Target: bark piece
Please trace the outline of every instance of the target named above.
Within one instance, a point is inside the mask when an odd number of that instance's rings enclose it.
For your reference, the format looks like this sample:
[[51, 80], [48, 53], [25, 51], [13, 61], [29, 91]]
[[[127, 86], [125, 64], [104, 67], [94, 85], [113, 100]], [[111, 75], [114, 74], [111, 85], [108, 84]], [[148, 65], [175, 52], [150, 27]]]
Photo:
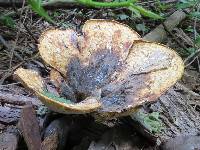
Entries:
[[5, 127], [5, 125], [0, 123], [0, 131], [2, 131]]
[[179, 136], [175, 138], [173, 138], [164, 143], [161, 147], [162, 150], [199, 150], [200, 148], [200, 136]]
[[58, 133], [56, 132], [50, 135], [45, 138], [41, 145], [41, 149], [39, 150], [57, 150], [58, 146]]
[[40, 150], [41, 140], [40, 132], [39, 128], [39, 124], [38, 124], [34, 109], [33, 109], [32, 105], [28, 105], [23, 108], [19, 124], [19, 127], [22, 133], [29, 150]]
[[42, 103], [36, 98], [34, 98], [22, 95], [13, 94], [6, 92], [0, 91], [0, 102], [2, 103], [6, 103], [16, 105], [24, 105], [29, 102], [30, 102], [36, 107], [38, 107], [42, 105]]
[[17, 136], [11, 133], [3, 133], [1, 134], [0, 135], [0, 149], [3, 150], [16, 150], [18, 145], [18, 140]]
[[0, 106], [0, 122], [4, 124], [15, 124], [18, 120], [20, 118], [20, 114], [21, 110], [16, 108], [13, 108], [5, 106], [3, 107], [4, 106]]
[[[153, 30], [142, 38], [145, 40], [146, 40], [154, 42], [160, 42], [164, 41], [167, 37], [167, 31], [166, 31], [164, 26], [161, 24], [158, 26]], [[164, 21], [164, 25], [165, 25], [168, 31], [172, 31], [172, 29], [174, 29], [182, 20], [186, 18], [186, 13], [182, 10], [178, 10], [174, 12], [171, 16], [166, 19], [166, 21]]]
[[[161, 144], [159, 143], [165, 141], [168, 139], [182, 135], [197, 135], [200, 131], [200, 118], [198, 114], [194, 109], [193, 107], [188, 104], [188, 93], [183, 94], [185, 93], [176, 84], [175, 86], [169, 89], [166, 93], [162, 95], [156, 103], [152, 104], [151, 104], [150, 108], [147, 108], [143, 110], [143, 112], [148, 114], [148, 112], [157, 112], [160, 114], [159, 117], [162, 121], [162, 131], [159, 133], [154, 134], [148, 131], [142, 123], [139, 123], [138, 130], [142, 135], [146, 137], [150, 140], [152, 139], [154, 143]], [[136, 118], [132, 117], [133, 121], [132, 125], [133, 127], [137, 125], [133, 123], [138, 121]]]
[[151, 106], [151, 111], [155, 111], [160, 113], [160, 117], [162, 121], [164, 126], [164, 130], [160, 133], [161, 141], [164, 140], [168, 139], [171, 137], [175, 137], [181, 135], [197, 135], [200, 131], [200, 120], [199, 113], [195, 111], [193, 107], [192, 106], [188, 104], [188, 93], [184, 94], [183, 90], [182, 93], [180, 89], [180, 88], [175, 85], [176, 86], [168, 90], [165, 94], [160, 97], [158, 102], [152, 105]]

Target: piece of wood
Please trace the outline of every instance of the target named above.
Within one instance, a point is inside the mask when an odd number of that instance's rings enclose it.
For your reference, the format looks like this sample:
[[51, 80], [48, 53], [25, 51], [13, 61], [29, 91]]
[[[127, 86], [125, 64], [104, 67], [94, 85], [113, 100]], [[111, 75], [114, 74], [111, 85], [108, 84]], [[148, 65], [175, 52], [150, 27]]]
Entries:
[[18, 126], [19, 128], [22, 133], [26, 143], [29, 150], [40, 150], [41, 144], [41, 138], [39, 126], [34, 109], [33, 109], [32, 105], [26, 105], [22, 110], [22, 112], [20, 120]]
[[188, 93], [184, 93], [184, 92], [180, 90], [180, 88], [175, 85], [174, 87], [169, 89], [166, 93], [159, 98], [158, 102], [150, 106], [151, 111], [156, 111], [160, 113], [160, 117], [163, 123], [163, 130], [160, 134], [160, 136], [162, 140], [167, 139], [170, 137], [175, 137], [179, 135], [197, 135], [200, 131], [200, 118], [199, 113], [195, 111], [193, 107], [188, 104]]
[[173, 138], [164, 143], [163, 144], [161, 147], [162, 150], [199, 150], [200, 148], [200, 136], [179, 136], [175, 138]]
[[37, 98], [33, 98], [28, 96], [13, 94], [3, 91], [0, 90], [0, 103], [6, 103], [16, 105], [26, 105], [24, 104], [31, 102], [37, 109], [40, 106], [42, 106], [41, 100], [40, 102]]
[[180, 22], [186, 18], [186, 13], [184, 12], [186, 11], [190, 11], [188, 10], [182, 11], [184, 10], [178, 10], [176, 11], [170, 16], [161, 24], [158, 26], [153, 30], [144, 36], [143, 39], [146, 40], [154, 42], [160, 42], [160, 43], [164, 41], [167, 37], [167, 32], [164, 27], [163, 25], [163, 23], [166, 27], [168, 31], [172, 31], [179, 23], [180, 25]]
[[3, 124], [8, 125], [12, 125], [16, 124], [19, 118], [20, 118], [20, 114], [21, 110], [16, 108], [12, 108], [5, 106], [0, 106], [0, 122]]
[[58, 146], [58, 139], [59, 141], [58, 136], [58, 134], [59, 133], [55, 132], [45, 138], [41, 145], [41, 146], [40, 150], [57, 150]]
[[[166, 141], [167, 139], [181, 135], [197, 135], [200, 131], [200, 117], [196, 111], [194, 109], [188, 102], [188, 93], [179, 88], [181, 87], [175, 85], [175, 86], [169, 89], [166, 93], [162, 95], [156, 103], [152, 104], [151, 104], [149, 108], [145, 110], [142, 110], [143, 113], [153, 112], [157, 112], [160, 114], [159, 116], [162, 121], [162, 128], [163, 126], [162, 132], [155, 134], [148, 132], [149, 131], [144, 132], [145, 130], [149, 130], [140, 122], [139, 125], [141, 126], [136, 126], [137, 124], [138, 123], [132, 124], [133, 127], [137, 127], [139, 132], [148, 139], [155, 142], [159, 143]], [[137, 122], [138, 120], [133, 116], [132, 115], [133, 122]], [[157, 138], [156, 140], [155, 135]]]
[[15, 134], [11, 133], [1, 133], [0, 136], [0, 150], [17, 150], [18, 142], [19, 139]]

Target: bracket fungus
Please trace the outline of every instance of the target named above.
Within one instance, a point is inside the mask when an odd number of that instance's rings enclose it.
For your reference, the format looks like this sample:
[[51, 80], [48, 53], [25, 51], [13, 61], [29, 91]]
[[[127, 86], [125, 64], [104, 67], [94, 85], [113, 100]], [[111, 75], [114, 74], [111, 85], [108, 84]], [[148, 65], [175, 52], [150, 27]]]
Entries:
[[[128, 115], [136, 110], [140, 106], [146, 102], [154, 102], [169, 88], [175, 84], [182, 76], [184, 69], [183, 61], [175, 51], [163, 45], [142, 40], [137, 32], [125, 25], [114, 21], [98, 19], [93, 19], [87, 21], [83, 26], [82, 33], [77, 33], [73, 30], [69, 29], [65, 30], [49, 30], [43, 33], [39, 40], [39, 51], [41, 56], [46, 63], [52, 67], [50, 74], [50, 79], [48, 83], [36, 72], [32, 70], [20, 68], [15, 71], [15, 75], [19, 77], [28, 88], [32, 89], [42, 102], [52, 110], [62, 113], [69, 114], [81, 114], [90, 113], [96, 117], [102, 117], [105, 119]], [[49, 88], [49, 82], [51, 83], [51, 88]]]

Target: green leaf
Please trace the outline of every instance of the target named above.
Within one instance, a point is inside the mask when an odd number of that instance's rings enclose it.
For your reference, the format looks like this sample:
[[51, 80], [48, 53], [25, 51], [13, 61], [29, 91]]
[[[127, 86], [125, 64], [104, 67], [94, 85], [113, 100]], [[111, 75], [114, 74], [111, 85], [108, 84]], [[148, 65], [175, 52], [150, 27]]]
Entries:
[[200, 19], [200, 12], [196, 12], [198, 11], [194, 12], [192, 12], [188, 15], [192, 18], [195, 18]]
[[190, 48], [185, 49], [187, 50], [186, 54], [187, 52], [187, 55], [189, 55], [195, 52], [196, 50], [196, 49], [192, 47]]
[[125, 20], [129, 18], [129, 16], [125, 14], [120, 14], [116, 16], [121, 20]]
[[48, 21], [55, 24], [55, 21], [53, 21], [46, 11], [44, 9], [42, 6], [42, 1], [40, 0], [28, 0], [28, 2], [32, 9], [34, 11], [39, 15], [44, 18]]
[[128, 8], [132, 13], [132, 17], [141, 18], [141, 15], [139, 11], [134, 8], [130, 6]]
[[154, 19], [165, 19], [163, 17], [155, 13], [144, 8], [140, 6], [131, 4], [130, 7], [131, 7], [139, 11], [141, 15], [142, 14], [144, 16]]
[[200, 36], [198, 36], [195, 41], [195, 45], [198, 47], [200, 47]]
[[0, 16], [0, 22], [3, 22], [1, 23], [11, 28], [15, 28], [15, 21], [10, 17], [5, 15], [1, 15], [3, 16]]
[[137, 30], [140, 31], [144, 32], [148, 31], [148, 28], [143, 24], [137, 24], [136, 27]]
[[192, 26], [188, 26], [185, 30], [185, 31], [192, 32], [193, 34], [194, 30]]
[[187, 8], [192, 7], [198, 3], [200, 2], [199, 0], [182, 0], [178, 3], [177, 3], [176, 7], [179, 9], [183, 9]]
[[158, 112], [146, 113], [142, 112], [144, 111], [139, 111], [137, 112], [132, 115], [131, 115], [133, 119], [138, 121], [147, 129], [152, 133], [160, 133], [163, 128], [164, 128], [162, 122], [159, 118], [159, 114]]
[[45, 96], [49, 97], [49, 98], [59, 102], [69, 104], [73, 104], [73, 102], [71, 102], [71, 101], [66, 99], [62, 97], [57, 96], [52, 93], [48, 92], [49, 91], [44, 91], [42, 94]]
[[150, 130], [150, 132], [158, 133], [161, 132], [162, 126], [162, 125], [159, 119], [159, 113], [157, 112], [152, 112], [152, 113], [145, 116], [144, 119], [144, 124], [146, 124]]

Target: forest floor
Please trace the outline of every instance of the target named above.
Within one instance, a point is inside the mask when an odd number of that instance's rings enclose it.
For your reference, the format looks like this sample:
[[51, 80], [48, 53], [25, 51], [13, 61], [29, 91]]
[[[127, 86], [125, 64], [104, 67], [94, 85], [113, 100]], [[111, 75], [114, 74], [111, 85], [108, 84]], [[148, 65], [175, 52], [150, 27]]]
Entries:
[[[11, 144], [13, 149], [30, 149], [37, 150], [37, 142], [44, 149], [56, 149], [56, 145], [61, 146], [58, 148], [79, 149], [103, 149], [107, 150], [116, 149], [159, 149], [161, 144], [156, 140], [149, 140], [157, 137], [150, 133], [149, 137], [139, 131], [133, 129], [132, 125], [129, 124], [127, 118], [121, 120], [116, 119], [102, 124], [92, 122], [83, 116], [77, 119], [77, 116], [65, 116], [54, 113], [47, 113], [46, 107], [28, 90], [23, 87], [14, 77], [13, 73], [17, 68], [21, 67], [33, 69], [38, 71], [42, 74], [47, 74], [50, 68], [43, 62], [38, 53], [38, 39], [43, 32], [48, 29], [58, 28], [62, 29], [71, 28], [80, 31], [83, 24], [89, 19], [108, 19], [115, 20], [128, 25], [136, 31], [143, 37], [164, 21], [162, 20], [154, 20], [149, 18], [143, 17], [138, 18], [133, 15], [127, 10], [123, 8], [111, 9], [94, 9], [81, 7], [61, 8], [49, 8], [48, 13], [55, 21], [59, 23], [59, 26], [53, 25], [32, 11], [30, 7], [24, 6], [22, 8], [11, 6], [9, 7], [0, 7], [0, 14], [4, 15], [7, 14], [13, 19], [7, 18], [6, 24], [0, 21], [0, 134], [0, 150], [8, 148]], [[171, 31], [167, 33], [167, 37], [162, 43], [175, 50], [185, 61], [185, 72], [179, 84], [183, 86], [184, 96], [186, 103], [184, 103], [187, 113], [187, 108], [193, 111], [193, 116], [199, 123], [200, 109], [200, 62], [199, 58], [200, 44], [200, 18], [192, 18], [188, 15], [180, 24]], [[176, 11], [177, 1], [163, 1], [162, 4], [155, 1], [148, 2], [142, 1], [139, 4], [153, 11], [162, 13], [166, 18]], [[197, 144], [200, 140], [198, 136], [199, 128], [188, 130], [192, 132], [184, 135], [191, 135], [193, 139], [189, 138], [188, 142]], [[51, 130], [57, 127], [59, 131], [52, 135], [49, 135]], [[176, 133], [169, 134], [165, 141], [169, 138], [175, 138]], [[64, 142], [58, 145], [59, 140], [57, 137], [62, 138]], [[71, 118], [74, 118], [74, 124], [71, 128]], [[30, 128], [35, 131], [29, 132]], [[32, 138], [29, 133], [34, 134]], [[45, 140], [41, 144], [41, 139]], [[164, 118], [160, 118], [162, 122]]]

